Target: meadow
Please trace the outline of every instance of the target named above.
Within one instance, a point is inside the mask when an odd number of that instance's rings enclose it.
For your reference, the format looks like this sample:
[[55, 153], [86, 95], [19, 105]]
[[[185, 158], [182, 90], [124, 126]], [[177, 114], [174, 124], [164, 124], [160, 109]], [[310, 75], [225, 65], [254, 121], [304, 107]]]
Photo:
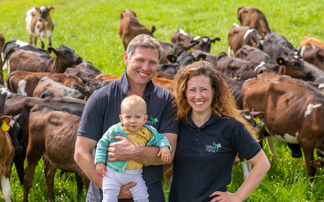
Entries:
[[[236, 16], [237, 9], [242, 6], [259, 8], [265, 15], [271, 30], [275, 30], [279, 34], [284, 36], [296, 47], [307, 34], [324, 41], [322, 10], [324, 6], [324, 1], [282, 0], [265, 1], [261, 0], [247, 0], [229, 1], [211, 0], [197, 1], [189, 0], [185, 1], [175, 0], [152, 0], [142, 1], [136, 0], [120, 1], [94, 0], [0, 0], [0, 31], [7, 41], [17, 39], [29, 42], [24, 15], [31, 6], [38, 6], [47, 5], [55, 8], [51, 15], [55, 27], [52, 42], [52, 47], [57, 48], [63, 44], [74, 49], [77, 54], [83, 57], [83, 61], [90, 61], [104, 73], [121, 76], [125, 69], [122, 57], [124, 50], [118, 31], [120, 14], [124, 9], [129, 8], [135, 12], [140, 23], [148, 28], [155, 26], [156, 30], [153, 35], [158, 40], [170, 43], [172, 35], [180, 28], [194, 36], [208, 36], [212, 38], [221, 37], [220, 45], [212, 44], [211, 53], [217, 55], [221, 52], [227, 52], [228, 43], [227, 38], [228, 32], [234, 23], [239, 23]], [[308, 183], [309, 178], [307, 175], [303, 158], [294, 159], [290, 155], [290, 151], [285, 144], [276, 142], [277, 152], [281, 160], [277, 162], [272, 160], [268, 147], [264, 144], [264, 149], [271, 163], [271, 169], [256, 190], [246, 201], [265, 201], [274, 202], [278, 201], [291, 202], [307, 201], [311, 202], [324, 201], [324, 174], [322, 170], [318, 170], [315, 179], [315, 188], [309, 190]], [[78, 201], [76, 197], [76, 184], [73, 174], [69, 174], [61, 179], [57, 170], [54, 187], [56, 201]], [[42, 169], [42, 162], [39, 162], [34, 178], [33, 186], [29, 193], [29, 201], [47, 201], [47, 195], [44, 175]], [[23, 201], [23, 188], [20, 184], [13, 165], [12, 176], [12, 195], [13, 201]], [[233, 167], [232, 182], [228, 187], [229, 191], [235, 192], [243, 182], [242, 170], [240, 165]], [[5, 78], [9, 72], [4, 70]], [[168, 195], [167, 186], [164, 194]], [[0, 193], [0, 201], [4, 200]], [[37, 46], [41, 47], [39, 40]], [[81, 201], [85, 201], [84, 197]]]

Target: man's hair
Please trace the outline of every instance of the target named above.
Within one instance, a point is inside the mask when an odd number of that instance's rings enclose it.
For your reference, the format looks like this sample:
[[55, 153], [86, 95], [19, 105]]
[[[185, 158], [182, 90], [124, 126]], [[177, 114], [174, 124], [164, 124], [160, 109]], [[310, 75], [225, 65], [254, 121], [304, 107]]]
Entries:
[[159, 41], [150, 36], [146, 34], [139, 34], [141, 35], [137, 35], [136, 37], [132, 39], [128, 46], [126, 51], [127, 51], [128, 56], [129, 60], [137, 47], [148, 48], [157, 49], [159, 53], [159, 59], [158, 57], [159, 62], [162, 56], [163, 50], [161, 46]]
[[141, 97], [137, 95], [133, 94], [134, 95], [131, 95], [123, 99], [123, 101], [121, 103], [121, 112], [122, 110], [125, 106], [136, 107], [143, 105], [141, 106], [143, 106], [145, 110], [144, 114], [146, 114], [146, 104], [145, 100]]

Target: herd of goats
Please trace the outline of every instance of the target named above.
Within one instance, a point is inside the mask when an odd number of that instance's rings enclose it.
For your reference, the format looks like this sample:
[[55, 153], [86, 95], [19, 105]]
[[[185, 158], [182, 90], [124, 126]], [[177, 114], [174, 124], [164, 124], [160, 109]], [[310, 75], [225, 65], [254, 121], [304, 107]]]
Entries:
[[[266, 138], [274, 159], [278, 159], [273, 143], [274, 139], [288, 144], [292, 157], [299, 158], [304, 153], [306, 168], [310, 178], [309, 185], [313, 188], [316, 169], [324, 166], [324, 127], [321, 120], [324, 116], [324, 93], [324, 42], [307, 35], [296, 49], [285, 37], [270, 30], [265, 16], [259, 9], [241, 6], [236, 13], [241, 25], [234, 24], [228, 35], [228, 54], [223, 52], [218, 55], [210, 54], [211, 45], [221, 40], [217, 37], [213, 38], [193, 36], [180, 29], [172, 36], [172, 43], [160, 42], [163, 52], [156, 77], [151, 81], [172, 91], [172, 80], [179, 69], [188, 64], [201, 60], [205, 60], [211, 63], [215, 69], [223, 75], [237, 103], [238, 109], [254, 117], [255, 130], [260, 140]], [[53, 185], [55, 169], [59, 169], [63, 171], [76, 173], [78, 185], [78, 194], [82, 193], [83, 183], [88, 187], [90, 181], [82, 173], [73, 158], [75, 139], [80, 117], [87, 99], [94, 91], [119, 79], [120, 77], [103, 73], [90, 62], [85, 61], [70, 48], [63, 45], [56, 49], [50, 47], [54, 26], [49, 13], [54, 7], [31, 7], [26, 13], [26, 21], [29, 38], [29, 43], [18, 40], [5, 41], [4, 36], [0, 34], [1, 61], [0, 110], [1, 115], [0, 146], [0, 170], [2, 194], [5, 201], [11, 201], [10, 179], [12, 162], [15, 163], [20, 182], [24, 189], [24, 201], [28, 201], [28, 192], [31, 186], [37, 162], [43, 157], [49, 201], [54, 201]], [[127, 9], [120, 13], [119, 34], [125, 50], [132, 39], [139, 34], [153, 35], [156, 27], [149, 29], [140, 24], [134, 11]], [[241, 158], [245, 178], [249, 171], [246, 161]], [[4, 82], [2, 73], [7, 67], [9, 74]], [[37, 38], [41, 39], [41, 48], [36, 47]], [[47, 50], [44, 50], [44, 37], [48, 40]], [[316, 149], [318, 159], [314, 160], [314, 149]], [[63, 134], [70, 139], [56, 138]], [[169, 171], [166, 175], [168, 179], [173, 173]], [[27, 169], [23, 167], [27, 157]], [[245, 115], [246, 120], [250, 116]]]

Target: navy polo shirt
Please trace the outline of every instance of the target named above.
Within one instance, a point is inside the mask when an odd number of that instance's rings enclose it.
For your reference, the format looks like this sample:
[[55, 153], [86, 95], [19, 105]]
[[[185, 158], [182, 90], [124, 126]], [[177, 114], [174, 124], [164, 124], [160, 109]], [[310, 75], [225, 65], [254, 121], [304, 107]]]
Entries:
[[[130, 89], [125, 71], [121, 79], [101, 88], [93, 93], [87, 101], [80, 121], [80, 125], [78, 131], [78, 135], [86, 137], [98, 141], [108, 129], [111, 126], [120, 122], [119, 116], [121, 111], [120, 106], [123, 99], [127, 97], [127, 93]], [[151, 81], [147, 84], [143, 98], [147, 105], [147, 110], [148, 120], [145, 124], [155, 127], [159, 133], [171, 133], [178, 134], [178, 124], [175, 120], [176, 112], [172, 104], [173, 94], [169, 91], [159, 86], [154, 85]], [[153, 202], [165, 202], [161, 181], [163, 178], [163, 165], [159, 166], [143, 166], [143, 177], [148, 188], [149, 200]], [[87, 195], [87, 201], [102, 201], [102, 190], [100, 189], [91, 182]], [[119, 200], [122, 201], [134, 201], [132, 200]]]
[[197, 202], [203, 202], [212, 200], [208, 196], [215, 191], [227, 191], [226, 187], [231, 181], [231, 175], [235, 157], [239, 152], [244, 158], [248, 160], [254, 157], [261, 149], [257, 141], [253, 139], [249, 132], [245, 128], [243, 124], [230, 117], [220, 118], [218, 115], [212, 114], [208, 121], [200, 127], [197, 127], [189, 115], [188, 122], [184, 121], [179, 123], [179, 131], [176, 151], [173, 163], [173, 177], [169, 195], [169, 202], [180, 202], [184, 201]]

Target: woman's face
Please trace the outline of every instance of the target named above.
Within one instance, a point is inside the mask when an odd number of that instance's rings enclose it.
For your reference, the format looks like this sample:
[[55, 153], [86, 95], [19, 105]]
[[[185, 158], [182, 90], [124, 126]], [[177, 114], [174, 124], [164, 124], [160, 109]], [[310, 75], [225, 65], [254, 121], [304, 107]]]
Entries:
[[204, 75], [196, 75], [191, 78], [187, 81], [187, 85], [186, 94], [187, 100], [190, 106], [191, 106], [194, 113], [197, 113], [202, 115], [207, 113], [211, 113], [212, 111], [211, 102], [212, 104], [212, 99], [214, 94], [214, 90], [213, 90], [210, 82], [210, 78]]

